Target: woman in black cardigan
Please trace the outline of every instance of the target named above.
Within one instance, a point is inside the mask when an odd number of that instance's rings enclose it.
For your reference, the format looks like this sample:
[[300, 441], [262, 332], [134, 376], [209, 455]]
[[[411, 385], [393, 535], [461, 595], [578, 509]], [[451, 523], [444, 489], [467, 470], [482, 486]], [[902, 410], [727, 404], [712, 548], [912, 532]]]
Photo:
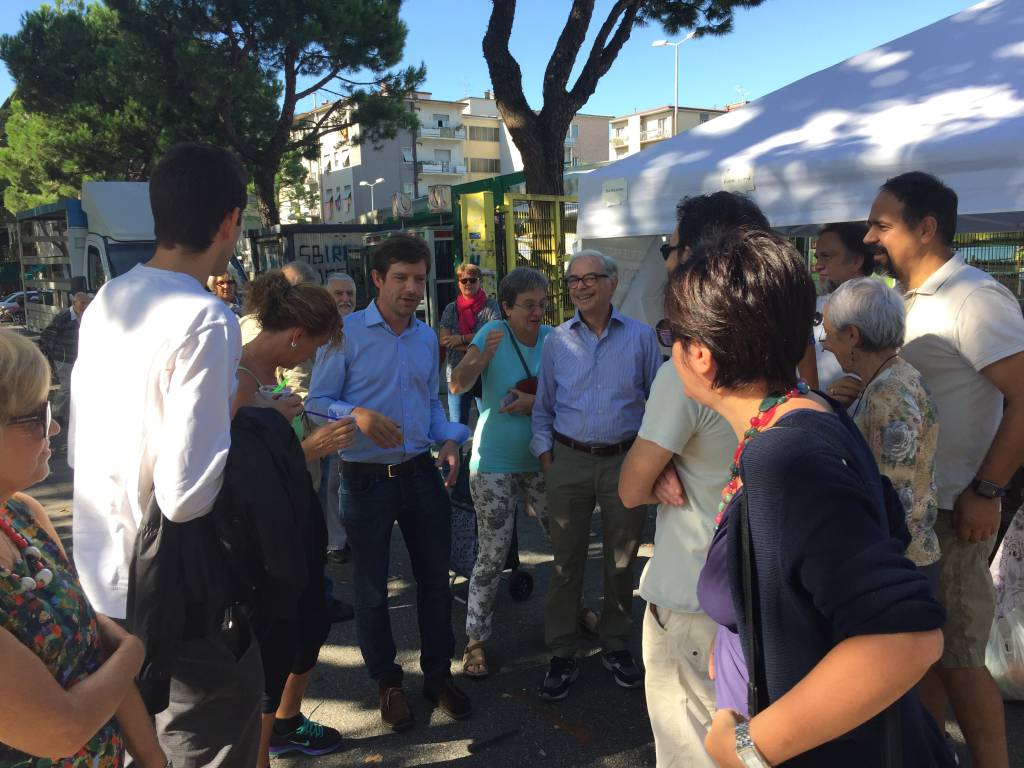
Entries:
[[[911, 690], [941, 653], [944, 612], [932, 596], [927, 580], [902, 554], [904, 545], [891, 534], [882, 482], [867, 445], [839, 406], [796, 381], [796, 367], [803, 353], [815, 309], [814, 285], [800, 256], [786, 240], [762, 231], [738, 231], [702, 245], [673, 272], [666, 296], [673, 360], [688, 396], [718, 411], [734, 427], [740, 444], [723, 497], [718, 528], [699, 587], [702, 607], [724, 627], [719, 633], [745, 652], [747, 667], [758, 671], [758, 713], [749, 721], [722, 701], [705, 743], [719, 766], [858, 766], [952, 766], [941, 735]], [[749, 519], [755, 626], [747, 626], [740, 513], [743, 507]], [[886, 730], [894, 736], [886, 750]]]

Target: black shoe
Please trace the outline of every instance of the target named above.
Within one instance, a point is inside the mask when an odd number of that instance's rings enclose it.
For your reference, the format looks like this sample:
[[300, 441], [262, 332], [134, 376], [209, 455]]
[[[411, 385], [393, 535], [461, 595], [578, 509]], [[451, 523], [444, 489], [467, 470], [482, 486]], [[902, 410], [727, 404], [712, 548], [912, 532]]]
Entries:
[[424, 697], [436, 704], [446, 714], [454, 720], [463, 720], [469, 718], [472, 713], [472, 707], [469, 697], [460, 689], [456, 686], [450, 672], [446, 669], [444, 673], [425, 678], [423, 690]]
[[341, 623], [351, 621], [354, 617], [354, 609], [352, 605], [334, 597], [329, 597], [326, 601], [327, 614], [328, 620], [332, 623]]
[[316, 756], [331, 753], [341, 748], [343, 740], [339, 732], [334, 729], [312, 721], [303, 716], [301, 725], [293, 731], [283, 735], [272, 730], [269, 751], [271, 755], [279, 755], [297, 751], [307, 755]]
[[624, 688], [631, 689], [639, 687], [643, 682], [643, 675], [629, 650], [605, 651], [602, 655], [602, 663], [605, 668], [612, 672], [616, 684]]
[[343, 548], [339, 550], [328, 550], [327, 555], [327, 563], [330, 565], [344, 565], [350, 562], [351, 556], [351, 550], [348, 544], [345, 544]]
[[579, 670], [576, 660], [572, 658], [553, 657], [550, 662], [549, 669], [539, 692], [540, 698], [547, 701], [558, 701], [566, 698], [571, 684], [578, 678]]

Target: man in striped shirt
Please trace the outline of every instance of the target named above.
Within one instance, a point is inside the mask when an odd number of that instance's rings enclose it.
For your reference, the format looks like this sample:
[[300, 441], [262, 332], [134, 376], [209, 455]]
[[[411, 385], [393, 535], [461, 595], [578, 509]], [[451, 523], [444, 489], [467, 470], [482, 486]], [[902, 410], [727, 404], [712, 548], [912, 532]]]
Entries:
[[629, 649], [634, 564], [647, 511], [646, 506], [626, 508], [618, 496], [618, 479], [624, 456], [635, 439], [644, 415], [645, 403], [662, 359], [655, 333], [648, 325], [619, 314], [610, 302], [618, 284], [616, 262], [598, 251], [584, 250], [571, 257], [565, 281], [577, 314], [550, 333], [543, 348], [538, 388], [533, 410], [531, 450], [539, 457], [546, 479], [550, 532], [554, 554], [553, 571], [545, 606], [545, 635], [553, 657], [539, 694], [545, 700], [562, 700], [579, 673], [575, 658], [579, 644], [578, 615], [591, 521], [595, 505], [600, 505], [603, 531], [605, 599], [598, 630], [604, 651], [601, 661], [621, 687], [636, 688], [643, 679]]

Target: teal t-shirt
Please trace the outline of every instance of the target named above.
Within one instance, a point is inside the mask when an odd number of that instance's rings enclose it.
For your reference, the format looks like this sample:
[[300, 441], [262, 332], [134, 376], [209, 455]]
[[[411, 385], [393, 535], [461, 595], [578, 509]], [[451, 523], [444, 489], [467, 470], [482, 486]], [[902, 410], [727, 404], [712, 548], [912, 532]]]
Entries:
[[[530, 452], [529, 445], [532, 435], [531, 417], [527, 415], [500, 413], [500, 402], [517, 382], [527, 377], [504, 321], [490, 321], [479, 329], [471, 343], [483, 351], [488, 333], [493, 330], [502, 330], [505, 334], [492, 359], [482, 374], [482, 408], [476, 427], [470, 466], [471, 471], [502, 473], [536, 472], [540, 469], [538, 459]], [[551, 326], [541, 325], [536, 345], [530, 348], [517, 341], [531, 375], [535, 376], [539, 373], [543, 341], [552, 330]]]

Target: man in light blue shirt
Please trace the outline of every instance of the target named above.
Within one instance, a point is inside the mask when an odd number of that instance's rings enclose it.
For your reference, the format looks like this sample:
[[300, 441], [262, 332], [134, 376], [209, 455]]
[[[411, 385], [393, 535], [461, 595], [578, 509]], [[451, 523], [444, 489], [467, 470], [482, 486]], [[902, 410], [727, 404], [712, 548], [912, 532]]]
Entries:
[[[400, 525], [415, 575], [425, 696], [455, 720], [471, 716], [471, 702], [453, 683], [449, 665], [454, 650], [448, 570], [450, 542], [450, 503], [445, 487], [455, 483], [459, 467], [459, 446], [470, 437], [467, 426], [449, 422], [439, 401], [438, 342], [434, 331], [414, 316], [424, 294], [431, 255], [425, 241], [411, 235], [394, 235], [374, 248], [371, 274], [379, 296], [364, 309], [345, 318], [345, 339], [342, 346], [320, 350], [306, 401], [307, 411], [322, 418], [354, 418], [360, 432], [354, 444], [342, 453], [341, 486], [343, 519], [352, 553], [357, 637], [370, 677], [378, 682], [382, 724], [398, 732], [413, 726], [413, 715], [404, 693], [389, 616], [387, 586], [390, 539], [395, 521]], [[429, 450], [434, 443], [442, 444], [435, 463]], [[437, 467], [449, 467], [448, 483], [443, 482]]]
[[596, 504], [600, 504], [603, 532], [605, 599], [598, 630], [604, 650], [602, 661], [620, 687], [634, 688], [642, 684], [642, 676], [628, 648], [632, 627], [633, 568], [648, 507], [625, 508], [617, 492], [621, 464], [642, 423], [645, 405], [662, 358], [653, 328], [618, 313], [610, 302], [618, 283], [615, 261], [596, 251], [581, 251], [569, 261], [566, 283], [577, 314], [551, 332], [544, 345], [537, 393], [533, 409], [531, 450], [539, 459], [546, 478], [549, 523], [554, 556], [553, 570], [545, 607], [545, 636], [553, 658], [539, 694], [545, 700], [563, 700], [578, 672], [575, 656], [579, 648], [578, 612], [592, 515]]

